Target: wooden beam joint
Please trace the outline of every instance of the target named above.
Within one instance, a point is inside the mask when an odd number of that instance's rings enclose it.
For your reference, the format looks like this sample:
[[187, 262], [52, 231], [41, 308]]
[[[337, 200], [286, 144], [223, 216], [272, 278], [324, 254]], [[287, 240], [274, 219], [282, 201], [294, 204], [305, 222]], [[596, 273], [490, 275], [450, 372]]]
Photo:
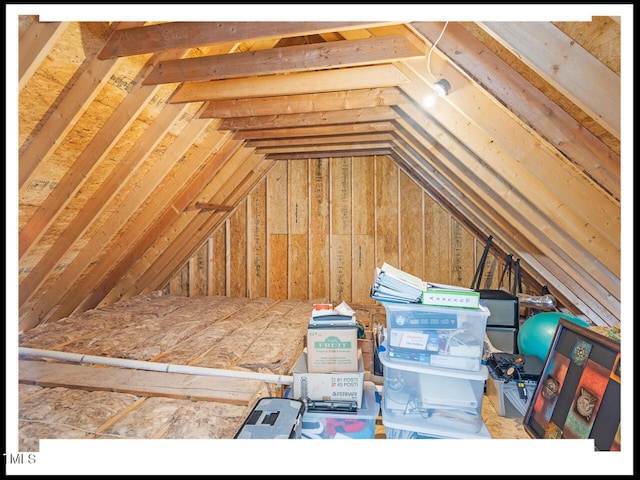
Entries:
[[217, 204], [202, 202], [196, 202], [194, 206], [187, 209], [190, 210], [198, 209], [206, 211], [229, 211], [233, 209], [233, 206]]

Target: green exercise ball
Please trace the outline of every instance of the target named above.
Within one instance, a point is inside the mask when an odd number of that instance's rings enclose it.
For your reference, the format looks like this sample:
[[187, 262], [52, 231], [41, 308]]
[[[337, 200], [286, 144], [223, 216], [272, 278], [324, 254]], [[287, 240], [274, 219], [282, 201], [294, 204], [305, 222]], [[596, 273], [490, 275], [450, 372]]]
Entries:
[[546, 360], [560, 318], [564, 318], [581, 326], [588, 327], [589, 323], [577, 317], [560, 312], [543, 312], [531, 316], [525, 321], [519, 329], [517, 336], [517, 342], [519, 353], [523, 355], [532, 355], [537, 357], [543, 362]]

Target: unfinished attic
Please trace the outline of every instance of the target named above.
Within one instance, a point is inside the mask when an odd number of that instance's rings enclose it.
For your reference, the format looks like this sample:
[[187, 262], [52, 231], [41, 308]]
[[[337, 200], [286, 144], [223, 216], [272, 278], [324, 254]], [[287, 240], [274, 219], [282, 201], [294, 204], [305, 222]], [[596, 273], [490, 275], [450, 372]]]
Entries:
[[[18, 451], [38, 451], [40, 439], [174, 439], [231, 438], [258, 398], [276, 394], [269, 382], [232, 378], [205, 380], [194, 394], [180, 379], [171, 387], [157, 388], [107, 374], [117, 369], [74, 364], [75, 355], [289, 376], [302, 350], [313, 303], [349, 304], [367, 328], [385, 321], [385, 309], [370, 296], [376, 269], [386, 262], [425, 280], [458, 286], [511, 291], [535, 297], [550, 293], [558, 310], [602, 329], [620, 327], [621, 315], [621, 15], [613, 9], [613, 15], [543, 21], [217, 21], [208, 15], [197, 21], [149, 21], [80, 21], [46, 18], [34, 10], [7, 17], [17, 34], [18, 149], [17, 284], [15, 321], [19, 348], [55, 355], [20, 355]], [[435, 84], [445, 80], [447, 92], [435, 97]], [[522, 321], [536, 310], [521, 308]]]

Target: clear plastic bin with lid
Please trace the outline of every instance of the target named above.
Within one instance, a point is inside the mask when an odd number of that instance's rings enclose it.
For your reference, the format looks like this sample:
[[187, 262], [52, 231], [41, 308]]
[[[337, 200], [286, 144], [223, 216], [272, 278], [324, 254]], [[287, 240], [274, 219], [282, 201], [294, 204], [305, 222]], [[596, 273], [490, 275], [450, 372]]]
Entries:
[[387, 328], [386, 348], [390, 359], [414, 362], [433, 367], [472, 371], [480, 371], [481, 367], [487, 319], [491, 312], [483, 305], [476, 309], [430, 306], [419, 304], [409, 304], [386, 302], [379, 302], [385, 307]]

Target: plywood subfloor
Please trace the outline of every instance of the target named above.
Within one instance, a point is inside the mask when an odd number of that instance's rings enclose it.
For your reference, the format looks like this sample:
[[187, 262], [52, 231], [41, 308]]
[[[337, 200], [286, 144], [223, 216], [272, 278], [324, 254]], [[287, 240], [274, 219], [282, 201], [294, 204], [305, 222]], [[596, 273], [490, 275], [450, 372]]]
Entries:
[[[240, 427], [258, 397], [282, 395], [285, 386], [257, 380], [214, 377], [196, 377], [182, 374], [123, 369], [110, 366], [81, 364], [62, 360], [27, 357], [20, 360], [19, 391], [19, 451], [39, 451], [39, 439], [230, 439]], [[98, 308], [48, 324], [41, 325], [19, 335], [19, 346], [28, 348], [177, 365], [187, 365], [234, 371], [288, 376], [303, 349], [312, 301], [237, 298], [231, 297], [184, 297], [153, 292], [102, 308]], [[519, 420], [499, 417], [485, 396], [482, 414], [492, 438], [528, 438]], [[378, 305], [353, 305], [357, 318], [367, 327], [384, 321], [384, 310]], [[376, 439], [386, 439], [380, 416], [376, 423]]]
[[[178, 365], [186, 365], [241, 373], [254, 372], [266, 376], [289, 376], [304, 347], [307, 325], [313, 301], [214, 296], [187, 297], [164, 294], [160, 291], [134, 297], [122, 302], [38, 326], [20, 334], [19, 346], [32, 349]], [[232, 438], [259, 397], [282, 394], [284, 385], [243, 378], [203, 377], [173, 373], [131, 370], [101, 365], [74, 364], [65, 360], [27, 357], [20, 360], [19, 391], [19, 442], [21, 451], [38, 451], [39, 439], [94, 438], [112, 438], [217, 439]], [[384, 317], [382, 306], [354, 306], [358, 320], [368, 326]]]

